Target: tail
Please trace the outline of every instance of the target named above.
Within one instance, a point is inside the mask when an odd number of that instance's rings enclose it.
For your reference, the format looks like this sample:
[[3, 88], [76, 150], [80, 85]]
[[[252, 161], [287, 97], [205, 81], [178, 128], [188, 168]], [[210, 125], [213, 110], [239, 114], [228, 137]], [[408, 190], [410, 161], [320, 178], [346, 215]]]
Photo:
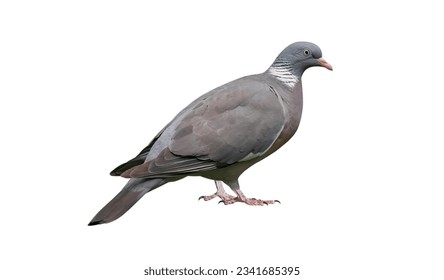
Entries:
[[89, 226], [107, 223], [111, 222], [119, 218], [124, 214], [147, 193], [162, 185], [162, 179], [152, 179], [148, 180], [136, 179], [131, 179], [119, 193], [106, 205], [97, 213], [88, 225]]

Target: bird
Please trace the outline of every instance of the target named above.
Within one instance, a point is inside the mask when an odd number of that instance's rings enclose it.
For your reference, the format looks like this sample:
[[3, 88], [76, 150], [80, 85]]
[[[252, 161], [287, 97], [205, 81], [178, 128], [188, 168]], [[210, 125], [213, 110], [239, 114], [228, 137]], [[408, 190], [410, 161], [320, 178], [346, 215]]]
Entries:
[[[188, 176], [200, 176], [214, 181], [216, 185], [216, 193], [198, 198], [207, 201], [217, 197], [226, 205], [238, 202], [256, 206], [268, 205], [279, 202], [278, 200], [265, 200], [246, 197], [241, 190], [238, 179], [242, 173], [280, 148], [294, 135], [300, 124], [303, 102], [301, 78], [305, 70], [318, 65], [332, 71], [332, 66], [322, 56], [321, 50], [314, 42], [294, 42], [283, 49], [268, 69], [262, 73], [243, 77], [227, 83], [212, 90], [196, 99], [181, 111], [166, 125], [138, 155], [112, 170], [110, 174], [130, 179], [120, 192], [93, 217], [88, 226], [109, 223], [119, 218], [146, 194], [162, 185], [182, 179]], [[224, 189], [223, 182], [234, 192], [235, 196], [227, 194]]]

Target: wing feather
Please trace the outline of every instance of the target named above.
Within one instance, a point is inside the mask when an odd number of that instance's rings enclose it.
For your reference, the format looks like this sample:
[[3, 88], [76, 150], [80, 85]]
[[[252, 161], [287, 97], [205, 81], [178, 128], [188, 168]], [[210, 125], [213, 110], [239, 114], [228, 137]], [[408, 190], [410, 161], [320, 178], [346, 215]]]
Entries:
[[[285, 124], [285, 116], [281, 101], [273, 89], [261, 80], [245, 77], [216, 89], [194, 102], [182, 120], [177, 126], [171, 138], [170, 144], [155, 158], [135, 166], [130, 161], [125, 171], [120, 174], [125, 177], [149, 178], [178, 176], [207, 171], [230, 165], [241, 161], [250, 160], [261, 156], [271, 147], [280, 134]], [[147, 146], [146, 151], [150, 152]]]

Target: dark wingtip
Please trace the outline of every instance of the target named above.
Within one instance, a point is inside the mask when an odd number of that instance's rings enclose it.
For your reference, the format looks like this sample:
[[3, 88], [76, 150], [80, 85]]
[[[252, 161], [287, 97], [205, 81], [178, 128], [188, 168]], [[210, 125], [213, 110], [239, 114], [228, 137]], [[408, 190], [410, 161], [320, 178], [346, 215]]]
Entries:
[[110, 174], [112, 176], [120, 176], [124, 170], [121, 170], [123, 165], [125, 165], [123, 164], [121, 165], [120, 165], [111, 171]]
[[136, 158], [120, 165], [110, 172], [110, 175], [113, 176], [120, 176], [126, 171], [132, 168], [142, 164], [144, 163], [144, 160], [138, 159]]

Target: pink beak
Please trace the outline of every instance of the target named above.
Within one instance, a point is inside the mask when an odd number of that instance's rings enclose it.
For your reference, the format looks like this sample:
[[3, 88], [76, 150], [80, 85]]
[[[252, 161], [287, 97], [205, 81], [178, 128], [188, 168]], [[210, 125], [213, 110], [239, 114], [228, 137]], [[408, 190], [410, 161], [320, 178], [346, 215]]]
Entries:
[[322, 58], [319, 58], [318, 61], [320, 64], [320, 66], [324, 67], [329, 70], [332, 71], [333, 69], [333, 68], [327, 61]]

